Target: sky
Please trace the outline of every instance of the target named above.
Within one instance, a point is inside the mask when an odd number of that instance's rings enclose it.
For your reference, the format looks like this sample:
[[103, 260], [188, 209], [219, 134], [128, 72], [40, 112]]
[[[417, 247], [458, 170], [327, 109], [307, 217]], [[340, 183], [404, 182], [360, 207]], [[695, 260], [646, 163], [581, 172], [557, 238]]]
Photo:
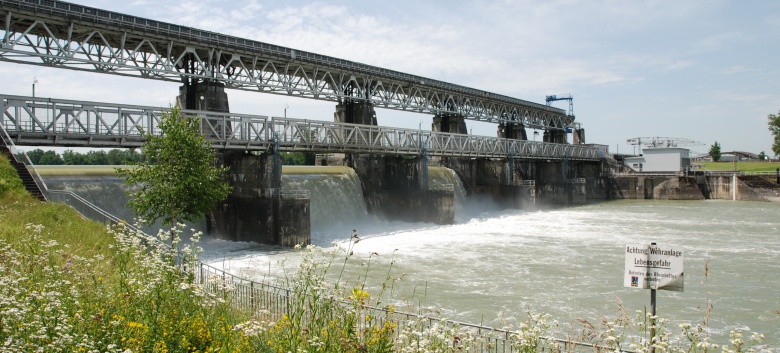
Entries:
[[[772, 136], [767, 127], [767, 115], [780, 112], [780, 1], [671, 0], [626, 1], [596, 0], [364, 1], [196, 0], [76, 0], [75, 3], [303, 50], [408, 73], [544, 104], [546, 96], [572, 94], [576, 119], [586, 129], [586, 142], [608, 145], [611, 152], [632, 153], [637, 150], [625, 140], [637, 137], [669, 137], [689, 139], [703, 143], [690, 149], [704, 154], [716, 140], [725, 151], [771, 152]], [[0, 94], [31, 95], [33, 80], [37, 79], [35, 96], [168, 107], [179, 91], [176, 83], [0, 62]], [[282, 117], [287, 106], [287, 117], [332, 121], [336, 103], [228, 89], [231, 112]], [[378, 125], [430, 129], [431, 116], [377, 108]], [[497, 125], [466, 120], [467, 126], [473, 134], [495, 136]], [[567, 101], [552, 104], [560, 108], [568, 108]]]

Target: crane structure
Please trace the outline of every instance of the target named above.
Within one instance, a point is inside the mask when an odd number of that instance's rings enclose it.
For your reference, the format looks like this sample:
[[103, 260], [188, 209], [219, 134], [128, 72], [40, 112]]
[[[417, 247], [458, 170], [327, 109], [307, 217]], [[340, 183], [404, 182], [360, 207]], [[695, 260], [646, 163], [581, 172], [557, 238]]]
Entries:
[[567, 114], [569, 116], [574, 116], [573, 111], [573, 98], [570, 94], [565, 95], [550, 95], [546, 96], [546, 105], [550, 107], [553, 101], [568, 100], [569, 102], [569, 108]]
[[661, 137], [638, 137], [626, 140], [629, 145], [634, 145], [643, 146], [658, 148], [667, 147], [696, 146], [701, 146], [705, 145], [704, 143], [697, 141], [685, 138]]

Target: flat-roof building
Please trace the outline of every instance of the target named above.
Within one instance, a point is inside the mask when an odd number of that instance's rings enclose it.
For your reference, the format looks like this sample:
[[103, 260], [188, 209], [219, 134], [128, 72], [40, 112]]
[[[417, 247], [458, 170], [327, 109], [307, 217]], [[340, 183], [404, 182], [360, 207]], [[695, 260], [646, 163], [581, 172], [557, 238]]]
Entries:
[[691, 164], [690, 149], [675, 147], [666, 147], [654, 148], [644, 148], [639, 156], [626, 157], [623, 163], [636, 172], [675, 172], [684, 171], [690, 168]]

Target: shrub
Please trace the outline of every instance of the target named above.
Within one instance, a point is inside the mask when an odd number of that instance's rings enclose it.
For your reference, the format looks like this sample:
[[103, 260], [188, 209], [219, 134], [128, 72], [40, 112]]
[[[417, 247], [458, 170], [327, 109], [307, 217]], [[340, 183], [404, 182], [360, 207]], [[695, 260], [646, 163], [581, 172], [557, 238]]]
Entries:
[[10, 162], [7, 156], [0, 154], [0, 196], [9, 191], [14, 192], [23, 192], [25, 189], [23, 184], [21, 180], [18, 175], [16, 170]]
[[[197, 233], [192, 244], [183, 246], [177, 241], [172, 249], [142, 234], [135, 234], [125, 227], [100, 232], [101, 224], [79, 219], [74, 213], [62, 212], [56, 220], [49, 216], [52, 209], [68, 210], [63, 206], [35, 202], [29, 197], [23, 200], [5, 196], [0, 210], [0, 328], [0, 343], [4, 352], [59, 352], [63, 351], [84, 352], [208, 352], [223, 349], [237, 351], [246, 340], [231, 329], [237, 322], [245, 321], [249, 316], [234, 308], [224, 299], [205, 292], [194, 280], [192, 275], [182, 271], [180, 266], [198, 261]], [[7, 216], [18, 213], [24, 213], [43, 218], [48, 225], [31, 223], [22, 225]], [[89, 229], [82, 238], [80, 234], [54, 235], [60, 232], [68, 233], [80, 229]], [[170, 233], [166, 232], [160, 235], [168, 240]], [[181, 231], [176, 227], [176, 240]]]

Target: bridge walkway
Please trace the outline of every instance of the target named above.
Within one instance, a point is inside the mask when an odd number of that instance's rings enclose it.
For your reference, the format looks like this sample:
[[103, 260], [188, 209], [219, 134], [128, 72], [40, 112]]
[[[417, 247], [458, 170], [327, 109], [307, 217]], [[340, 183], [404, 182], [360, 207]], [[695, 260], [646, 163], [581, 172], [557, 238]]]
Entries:
[[[604, 155], [602, 150], [595, 146], [559, 144], [408, 129], [361, 125], [244, 114], [184, 110], [183, 114], [199, 118], [201, 128], [214, 148], [256, 151], [266, 151], [277, 145], [280, 151], [327, 153], [352, 153], [496, 158], [576, 160], [599, 160]], [[5, 95], [0, 95], [0, 123], [17, 145], [77, 147], [141, 147], [146, 133], [159, 134], [159, 121], [165, 109], [156, 107]]]

